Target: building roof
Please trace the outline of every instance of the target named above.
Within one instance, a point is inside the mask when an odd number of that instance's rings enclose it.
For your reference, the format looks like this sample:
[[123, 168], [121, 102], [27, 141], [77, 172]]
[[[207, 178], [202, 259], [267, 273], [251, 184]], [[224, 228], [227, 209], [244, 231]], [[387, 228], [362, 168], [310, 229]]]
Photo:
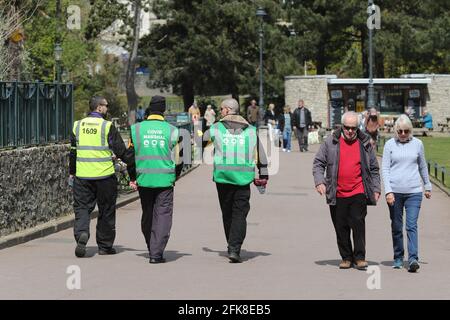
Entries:
[[[430, 84], [432, 79], [428, 78], [374, 78], [373, 81], [374, 84]], [[327, 80], [328, 84], [342, 85], [355, 84], [360, 84], [369, 85], [369, 78], [346, 78], [348, 79], [329, 78]]]

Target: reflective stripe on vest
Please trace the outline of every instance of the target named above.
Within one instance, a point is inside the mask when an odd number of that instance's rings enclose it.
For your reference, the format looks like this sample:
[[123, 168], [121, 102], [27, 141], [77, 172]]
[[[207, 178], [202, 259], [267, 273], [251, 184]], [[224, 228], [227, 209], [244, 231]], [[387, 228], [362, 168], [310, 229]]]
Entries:
[[215, 182], [239, 185], [246, 185], [252, 182], [255, 176], [255, 155], [257, 139], [256, 138], [256, 128], [252, 126], [248, 127], [239, 134], [233, 134], [229, 132], [223, 124], [220, 122], [212, 126], [212, 139], [214, 143], [215, 150], [214, 155], [214, 170], [213, 177]]
[[115, 173], [114, 166], [112, 160], [112, 153], [108, 146], [107, 137], [112, 123], [101, 118], [92, 117], [88, 117], [75, 122], [73, 130], [75, 135], [77, 147], [76, 170], [76, 177], [91, 179], [108, 177]]
[[151, 188], [162, 187], [171, 187], [175, 181], [175, 167], [174, 156], [172, 151], [177, 142], [178, 129], [165, 121], [159, 120], [147, 120], [133, 125], [131, 128], [132, 139], [135, 144], [135, 152], [137, 179], [138, 185]]

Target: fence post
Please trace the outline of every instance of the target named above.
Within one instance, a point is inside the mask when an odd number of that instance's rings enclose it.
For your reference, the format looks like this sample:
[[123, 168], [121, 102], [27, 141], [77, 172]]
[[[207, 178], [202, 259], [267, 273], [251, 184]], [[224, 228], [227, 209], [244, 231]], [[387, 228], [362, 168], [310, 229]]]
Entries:
[[435, 161], [434, 166], [434, 175], [437, 180], [438, 178], [438, 172], [437, 174], [438, 170], [438, 165]]
[[445, 176], [446, 170], [444, 166], [442, 166], [441, 169], [442, 171], [441, 172], [442, 182], [445, 187]]
[[431, 162], [429, 161], [427, 161], [428, 173], [430, 176], [431, 174]]

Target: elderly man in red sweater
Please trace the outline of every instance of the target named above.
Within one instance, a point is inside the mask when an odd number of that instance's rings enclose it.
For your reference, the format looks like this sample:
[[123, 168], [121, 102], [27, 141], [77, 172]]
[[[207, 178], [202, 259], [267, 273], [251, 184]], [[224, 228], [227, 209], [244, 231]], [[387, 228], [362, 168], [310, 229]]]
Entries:
[[[342, 127], [327, 138], [321, 146], [315, 157], [313, 165], [313, 174], [317, 192], [322, 195], [326, 194], [327, 203], [330, 207], [331, 216], [336, 233], [338, 247], [342, 260], [338, 266], [342, 269], [349, 269], [354, 262], [357, 269], [363, 270], [367, 268], [365, 245], [365, 219], [367, 212], [367, 205], [376, 205], [380, 195], [380, 182], [379, 167], [374, 150], [369, 137], [358, 129], [358, 115], [354, 112], [346, 112], [342, 118]], [[353, 240], [353, 250], [350, 234], [352, 230]]]

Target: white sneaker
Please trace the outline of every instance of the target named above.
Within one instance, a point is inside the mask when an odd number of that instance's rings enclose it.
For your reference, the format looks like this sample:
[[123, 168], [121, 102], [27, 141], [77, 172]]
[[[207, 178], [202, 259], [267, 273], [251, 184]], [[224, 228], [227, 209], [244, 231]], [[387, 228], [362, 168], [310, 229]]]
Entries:
[[284, 151], [282, 152], [286, 152], [286, 149], [285, 148], [281, 149]]
[[288, 153], [292, 151], [291, 150], [287, 150]]

